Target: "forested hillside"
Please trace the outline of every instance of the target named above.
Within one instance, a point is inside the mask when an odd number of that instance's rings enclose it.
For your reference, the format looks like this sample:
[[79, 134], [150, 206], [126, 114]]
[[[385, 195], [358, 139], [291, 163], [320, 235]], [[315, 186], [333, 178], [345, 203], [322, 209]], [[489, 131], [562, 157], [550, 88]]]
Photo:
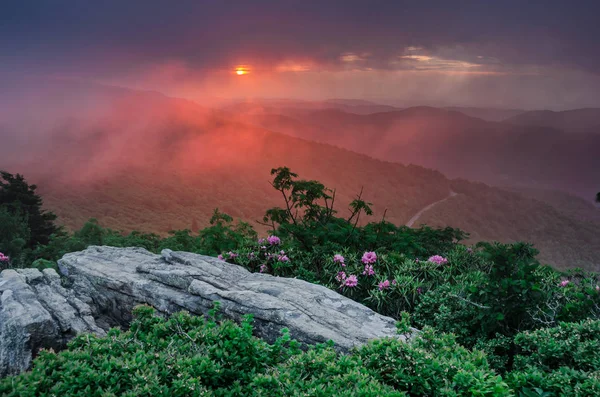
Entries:
[[596, 170], [600, 169], [600, 158], [597, 154], [600, 143], [600, 135], [597, 130], [588, 129], [578, 134], [546, 125], [519, 125], [506, 122], [492, 122], [468, 116], [458, 111], [420, 106], [397, 111], [361, 115], [349, 113], [336, 109], [306, 111], [302, 109], [284, 109], [274, 113], [252, 115], [253, 123], [268, 129], [341, 147], [378, 158], [407, 164], [411, 163], [438, 170], [450, 177], [458, 177], [492, 184], [532, 188], [562, 190], [576, 194], [591, 201], [598, 182]]

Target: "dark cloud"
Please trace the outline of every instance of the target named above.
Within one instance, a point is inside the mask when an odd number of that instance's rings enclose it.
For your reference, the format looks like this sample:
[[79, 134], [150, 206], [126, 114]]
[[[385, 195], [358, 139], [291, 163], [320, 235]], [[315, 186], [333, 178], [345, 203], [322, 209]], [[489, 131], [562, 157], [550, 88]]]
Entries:
[[[413, 102], [482, 105], [564, 108], [600, 105], [600, 24], [596, 22], [600, 11], [598, 0], [557, 1], [553, 0], [441, 0], [433, 1], [279, 0], [275, 1], [253, 0], [110, 0], [94, 1], [72, 0], [5, 0], [0, 2], [0, 86], [23, 75], [73, 77], [131, 87], [154, 90], [185, 98], [266, 96], [317, 99], [327, 97], [395, 98]], [[252, 70], [249, 80], [232, 79], [232, 69], [238, 65], [248, 65]]]
[[197, 67], [218, 67], [244, 59], [267, 63], [292, 58], [309, 58], [324, 65], [340, 66], [342, 54], [367, 54], [363, 67], [385, 68], [409, 46], [420, 47], [423, 53], [441, 58], [475, 62], [479, 56], [508, 65], [563, 65], [600, 74], [600, 53], [597, 42], [600, 32], [600, 25], [596, 20], [600, 10], [597, 1], [447, 1], [269, 1], [189, 1], [185, 0], [171, 1], [100, 1], [22, 0], [17, 2], [3, 2], [0, 18], [0, 46], [4, 58], [42, 62], [52, 65], [83, 62], [94, 63], [97, 69], [109, 68], [112, 63], [152, 62], [171, 59], [183, 60]]

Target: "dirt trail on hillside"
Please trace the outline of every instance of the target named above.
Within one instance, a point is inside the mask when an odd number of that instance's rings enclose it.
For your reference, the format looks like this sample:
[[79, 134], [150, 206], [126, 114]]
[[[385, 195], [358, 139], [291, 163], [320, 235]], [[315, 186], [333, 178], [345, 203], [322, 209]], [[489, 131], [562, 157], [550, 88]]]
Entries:
[[435, 202], [423, 208], [414, 215], [406, 224], [406, 226], [410, 227], [414, 226], [413, 225], [423, 213], [427, 211], [437, 205], [457, 195], [457, 193], [453, 191], [450, 191], [449, 195], [445, 198], [441, 200]]

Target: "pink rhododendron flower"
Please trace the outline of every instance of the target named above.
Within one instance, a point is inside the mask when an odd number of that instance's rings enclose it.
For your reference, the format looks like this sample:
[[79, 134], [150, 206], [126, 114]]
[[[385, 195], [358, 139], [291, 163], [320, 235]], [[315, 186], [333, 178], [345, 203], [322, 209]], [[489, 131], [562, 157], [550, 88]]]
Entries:
[[363, 270], [363, 275], [371, 276], [375, 275], [375, 272], [372, 265], [365, 265], [364, 272]]
[[289, 262], [289, 258], [285, 255], [279, 255], [278, 257], [278, 261], [283, 262]]
[[397, 285], [397, 281], [396, 280], [392, 280], [392, 285]]
[[266, 240], [265, 238], [261, 238], [258, 240], [258, 244], [263, 244], [267, 241]]
[[600, 287], [598, 284], [595, 289], [596, 289], [597, 292], [600, 292]]
[[337, 273], [336, 278], [337, 281], [340, 282], [344, 281], [346, 278], [346, 273], [342, 271], [341, 271]]
[[378, 286], [379, 290], [389, 289], [388, 288], [390, 287], [390, 283], [389, 280], [385, 280], [385, 281], [379, 283]]
[[357, 286], [358, 282], [357, 276], [353, 275], [349, 275], [345, 280], [344, 285], [347, 287], [353, 288], [353, 287]]
[[8, 262], [10, 258], [4, 254], [0, 252], [0, 262]]
[[270, 245], [279, 245], [281, 242], [280, 238], [276, 236], [272, 235], [268, 237], [267, 240]]
[[248, 258], [251, 259], [255, 259], [255, 257], [256, 257], [254, 252], [252, 252], [248, 254]]
[[439, 255], [434, 255], [429, 258], [428, 261], [429, 262], [437, 264], [438, 265], [445, 264], [449, 261], [447, 259]]
[[345, 261], [345, 259], [342, 255], [338, 254], [335, 254], [333, 259], [334, 263], [339, 263], [343, 265]]
[[267, 266], [266, 264], [262, 264], [260, 267], [260, 268], [259, 272], [262, 273], [266, 272], [268, 269], [267, 270]]
[[569, 280], [563, 280], [559, 285], [559, 286], [563, 287], [567, 286], [570, 282]]
[[219, 254], [217, 258], [220, 260], [224, 260], [224, 259], [223, 255]]
[[280, 253], [280, 255], [285, 255], [285, 251], [283, 250], [281, 250]]
[[261, 250], [265, 250], [268, 248], [265, 246], [261, 246], [261, 248], [260, 246]]
[[229, 259], [234, 259], [240, 255], [231, 251], [229, 253], [228, 251]]
[[371, 264], [376, 262], [377, 260], [377, 256], [375, 252], [365, 252], [362, 257], [362, 259], [361, 259], [364, 264]]

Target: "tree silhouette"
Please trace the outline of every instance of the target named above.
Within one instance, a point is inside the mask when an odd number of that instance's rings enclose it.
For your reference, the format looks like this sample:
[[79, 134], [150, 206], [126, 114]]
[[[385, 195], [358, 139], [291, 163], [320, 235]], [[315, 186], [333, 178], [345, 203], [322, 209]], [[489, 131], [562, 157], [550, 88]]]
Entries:
[[46, 211], [42, 209], [43, 203], [42, 199], [36, 192], [37, 186], [28, 184], [23, 176], [19, 174], [13, 175], [4, 171], [0, 171], [0, 206], [13, 215], [20, 214], [27, 222], [30, 234], [29, 240], [26, 244], [26, 248], [34, 248], [39, 244], [48, 244], [51, 235], [57, 232], [59, 229], [54, 223], [56, 216], [54, 213]]

